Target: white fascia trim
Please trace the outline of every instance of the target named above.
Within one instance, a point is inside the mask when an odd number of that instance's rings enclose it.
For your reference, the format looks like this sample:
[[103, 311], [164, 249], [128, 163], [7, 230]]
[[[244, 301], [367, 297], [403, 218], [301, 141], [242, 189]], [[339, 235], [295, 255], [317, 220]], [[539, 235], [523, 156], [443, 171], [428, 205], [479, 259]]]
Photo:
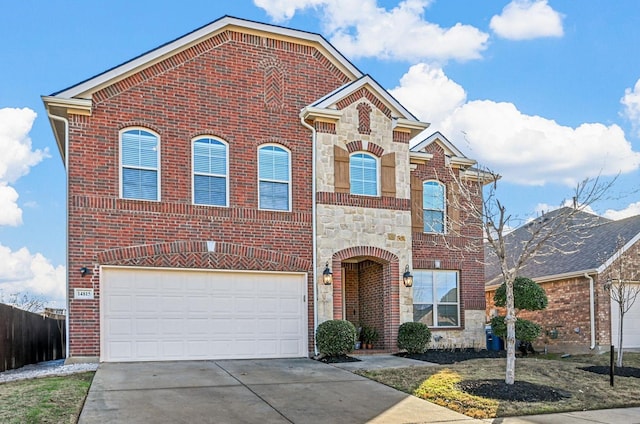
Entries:
[[621, 248], [615, 252], [601, 265], [597, 268], [596, 272], [601, 273], [614, 263], [613, 262], [617, 260], [628, 250], [637, 242], [640, 240], [640, 233], [638, 233], [629, 241]]
[[[532, 278], [531, 279], [539, 284], [549, 282], [571, 278], [575, 278], [579, 277], [583, 278], [585, 274], [593, 275], [600, 272], [596, 269], [586, 269], [588, 270], [575, 271], [564, 273], [544, 276], [540, 277]], [[502, 280], [500, 283], [494, 283], [485, 286], [485, 291], [491, 291], [496, 289], [502, 284]]]
[[48, 109], [52, 107], [59, 107], [67, 109], [77, 109], [84, 110], [91, 113], [92, 105], [92, 101], [89, 99], [81, 99], [67, 98], [55, 96], [41, 96], [42, 100], [45, 104]]
[[178, 51], [197, 43], [228, 27], [276, 34], [284, 37], [304, 40], [310, 44], [318, 44], [331, 55], [349, 72], [353, 74], [355, 78], [360, 78], [363, 74], [327, 41], [318, 34], [245, 20], [227, 16], [220, 19], [136, 58], [56, 94], [56, 97], [70, 98], [78, 96], [85, 97], [98, 87], [105, 86], [125, 75], [130, 74], [174, 54]]
[[458, 165], [462, 167], [469, 167], [475, 165], [477, 162], [474, 160], [463, 157], [455, 156], [450, 158], [451, 164]]
[[337, 121], [342, 117], [343, 113], [342, 111], [333, 109], [327, 109], [309, 106], [307, 106], [301, 110], [300, 116], [306, 120], [310, 118], [318, 118], [325, 119], [333, 121]]
[[408, 129], [412, 131], [412, 132], [416, 131], [420, 132], [428, 128], [432, 124], [425, 122], [411, 120], [403, 118], [398, 118], [394, 120], [394, 129], [397, 128]]
[[422, 152], [410, 152], [410, 159], [416, 159], [422, 161], [428, 161], [432, 159], [433, 158], [433, 154]]

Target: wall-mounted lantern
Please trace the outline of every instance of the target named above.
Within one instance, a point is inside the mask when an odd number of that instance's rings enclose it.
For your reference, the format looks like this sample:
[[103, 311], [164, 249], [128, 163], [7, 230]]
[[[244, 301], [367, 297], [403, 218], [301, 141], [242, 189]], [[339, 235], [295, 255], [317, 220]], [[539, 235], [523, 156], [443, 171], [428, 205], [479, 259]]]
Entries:
[[328, 265], [328, 260], [325, 266], [325, 268], [322, 274], [323, 280], [324, 285], [331, 285], [333, 281], [333, 278], [332, 273]]
[[88, 274], [90, 275], [92, 274], [90, 269], [87, 267], [82, 267], [81, 269], [80, 267], [80, 272], [82, 277], [83, 277]]
[[413, 285], [413, 276], [410, 272], [409, 269], [409, 265], [407, 264], [405, 268], [405, 271], [403, 275], [403, 282], [406, 288], [407, 287], [412, 287]]

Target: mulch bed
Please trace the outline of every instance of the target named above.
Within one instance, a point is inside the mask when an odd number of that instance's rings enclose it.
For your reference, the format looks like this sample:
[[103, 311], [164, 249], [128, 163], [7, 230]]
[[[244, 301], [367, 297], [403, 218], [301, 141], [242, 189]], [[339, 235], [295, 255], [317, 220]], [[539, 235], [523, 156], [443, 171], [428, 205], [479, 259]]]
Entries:
[[533, 402], [553, 402], [572, 397], [570, 393], [548, 386], [535, 384], [524, 381], [515, 381], [513, 385], [507, 385], [504, 380], [493, 379], [489, 380], [475, 380], [465, 381], [458, 383], [458, 387], [465, 392], [471, 394], [487, 398], [510, 401]]
[[[535, 402], [554, 402], [570, 397], [570, 393], [548, 386], [535, 384], [523, 381], [515, 381], [513, 385], [507, 385], [503, 379], [490, 379], [488, 380], [471, 380], [462, 382], [458, 384], [459, 389], [470, 394], [487, 398], [510, 401]], [[429, 350], [421, 354], [415, 354], [401, 353], [396, 355], [439, 364], [452, 364], [472, 359], [489, 358], [506, 358], [506, 350], [498, 351], [467, 349], [454, 349], [452, 350]]]
[[474, 350], [476, 349], [436, 349], [434, 350], [428, 350], [421, 354], [398, 353], [397, 356], [439, 364], [451, 364], [467, 360], [485, 358], [506, 358], [506, 351]]
[[[615, 376], [640, 378], [640, 368], [632, 367], [614, 367], [614, 374]], [[586, 371], [604, 375], [610, 375], [610, 366], [589, 366], [587, 367], [578, 368], [585, 371]]]

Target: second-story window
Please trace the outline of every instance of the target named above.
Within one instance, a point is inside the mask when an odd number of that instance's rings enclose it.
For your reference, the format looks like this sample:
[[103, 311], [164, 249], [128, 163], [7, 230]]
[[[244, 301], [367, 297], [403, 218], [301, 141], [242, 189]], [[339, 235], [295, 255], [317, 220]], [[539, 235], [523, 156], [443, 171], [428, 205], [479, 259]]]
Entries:
[[351, 194], [374, 196], [379, 196], [378, 185], [378, 161], [375, 156], [365, 153], [355, 153], [350, 156], [349, 163], [350, 189]]
[[193, 204], [217, 206], [228, 206], [228, 148], [227, 144], [219, 140], [212, 138], [204, 137], [193, 140]]
[[150, 132], [142, 129], [130, 129], [122, 132], [120, 137], [121, 157], [121, 197], [127, 199], [149, 200], [154, 201], [159, 200], [160, 184], [159, 159], [159, 137]]
[[290, 156], [289, 151], [282, 147], [275, 145], [265, 145], [260, 147], [258, 151], [259, 209], [288, 211], [291, 210], [291, 179]]
[[423, 184], [423, 212], [424, 232], [431, 233], [445, 233], [445, 192], [444, 185], [437, 181], [425, 181]]

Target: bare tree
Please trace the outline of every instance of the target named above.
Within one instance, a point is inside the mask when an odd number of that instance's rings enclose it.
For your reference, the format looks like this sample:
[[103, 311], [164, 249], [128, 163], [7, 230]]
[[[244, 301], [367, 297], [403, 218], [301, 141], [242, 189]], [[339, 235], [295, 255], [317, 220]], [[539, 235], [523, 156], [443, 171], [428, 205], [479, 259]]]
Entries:
[[631, 309], [640, 293], [640, 262], [638, 253], [634, 255], [626, 249], [626, 241], [620, 236], [618, 236], [616, 245], [617, 249], [612, 258], [612, 263], [605, 274], [607, 276], [607, 280], [604, 286], [610, 297], [617, 305], [619, 317], [618, 324], [617, 356], [616, 367], [623, 367], [623, 326], [626, 313]]
[[597, 178], [584, 180], [576, 186], [572, 200], [572, 206], [559, 209], [525, 224], [524, 236], [509, 238], [510, 230], [520, 225], [518, 218], [509, 214], [505, 205], [497, 196], [497, 189], [500, 176], [489, 170], [469, 169], [451, 174], [457, 193], [452, 197], [453, 207], [465, 211], [458, 228], [470, 222], [481, 226], [487, 254], [491, 256], [506, 287], [505, 320], [507, 331], [506, 343], [507, 357], [505, 383], [513, 385], [515, 381], [515, 363], [516, 341], [515, 333], [516, 311], [514, 304], [514, 282], [528, 263], [541, 261], [555, 254], [568, 254], [581, 243], [581, 231], [589, 225], [583, 212], [596, 201], [601, 199], [611, 188], [616, 178], [606, 183]]
[[4, 291], [0, 288], [0, 303], [3, 303], [14, 306], [20, 309], [30, 312], [38, 313], [43, 311], [46, 304], [46, 300], [39, 296], [29, 293], [25, 293], [17, 292], [9, 294], [5, 296]]

